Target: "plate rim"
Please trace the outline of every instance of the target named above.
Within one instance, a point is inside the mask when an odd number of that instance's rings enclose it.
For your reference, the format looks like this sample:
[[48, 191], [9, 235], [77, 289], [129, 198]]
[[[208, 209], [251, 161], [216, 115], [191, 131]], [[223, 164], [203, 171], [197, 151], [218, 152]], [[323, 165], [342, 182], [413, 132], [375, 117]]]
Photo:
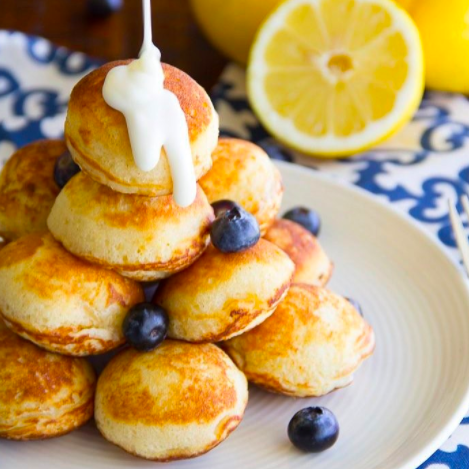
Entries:
[[[448, 264], [448, 268], [452, 269], [459, 281], [460, 290], [465, 292], [466, 302], [469, 302], [469, 279], [465, 278], [464, 274], [456, 262], [449, 254], [441, 242], [439, 241], [417, 221], [406, 212], [399, 210], [389, 201], [375, 196], [370, 192], [350, 182], [341, 180], [331, 175], [306, 166], [277, 160], [274, 164], [282, 171], [297, 173], [307, 173], [309, 177], [320, 180], [332, 186], [337, 186], [363, 199], [382, 210], [386, 211], [405, 222], [416, 232], [425, 237], [428, 242], [440, 252]], [[454, 412], [447, 418], [446, 422], [426, 444], [419, 450], [414, 451], [399, 465], [394, 469], [415, 469], [428, 460], [448, 439], [459, 426], [469, 408], [469, 369], [465, 379], [465, 392]], [[469, 323], [469, 311], [468, 313], [468, 325]]]

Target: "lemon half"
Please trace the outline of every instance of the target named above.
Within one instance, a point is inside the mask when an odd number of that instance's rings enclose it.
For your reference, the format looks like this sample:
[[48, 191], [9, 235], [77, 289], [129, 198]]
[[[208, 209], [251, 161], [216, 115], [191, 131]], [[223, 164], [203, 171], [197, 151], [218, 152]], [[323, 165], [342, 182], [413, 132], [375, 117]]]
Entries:
[[424, 73], [422, 47], [417, 29], [405, 11], [390, 0], [286, 0], [268, 17], [259, 30], [250, 54], [247, 76], [248, 95], [252, 106], [261, 122], [279, 140], [305, 153], [326, 156], [346, 156], [367, 148], [381, 141], [396, 131], [409, 120], [420, 103], [424, 86]]

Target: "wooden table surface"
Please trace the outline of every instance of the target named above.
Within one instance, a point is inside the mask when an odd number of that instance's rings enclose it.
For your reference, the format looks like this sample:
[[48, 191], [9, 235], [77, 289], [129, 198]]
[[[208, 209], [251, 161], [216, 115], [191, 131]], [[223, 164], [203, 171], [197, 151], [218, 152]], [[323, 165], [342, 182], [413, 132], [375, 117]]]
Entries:
[[[143, 35], [141, 0], [123, 0], [123, 6], [121, 10], [103, 19], [92, 18], [87, 14], [86, 0], [0, 0], [0, 29], [18, 30], [31, 34], [42, 36], [57, 44], [101, 58], [111, 60], [136, 56], [140, 48]], [[198, 29], [191, 12], [188, 0], [152, 0], [153, 39], [161, 51], [163, 60], [187, 72], [205, 88], [210, 89], [216, 81], [227, 60], [208, 44]]]

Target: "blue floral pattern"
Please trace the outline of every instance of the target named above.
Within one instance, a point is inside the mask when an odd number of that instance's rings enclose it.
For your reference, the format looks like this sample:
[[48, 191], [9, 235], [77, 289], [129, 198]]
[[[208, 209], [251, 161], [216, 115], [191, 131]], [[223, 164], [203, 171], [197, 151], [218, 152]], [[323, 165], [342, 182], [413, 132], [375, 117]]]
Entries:
[[46, 138], [60, 138], [63, 134], [63, 127], [69, 95], [75, 83], [100, 62], [92, 59], [81, 53], [71, 52], [64, 48], [54, 46], [47, 40], [37, 37], [30, 37], [18, 32], [8, 31], [0, 31], [0, 168], [15, 149], [37, 139]]
[[[268, 149], [273, 149], [272, 156], [309, 166], [316, 170], [327, 173], [343, 181], [355, 184], [390, 202], [399, 209], [407, 212], [435, 235], [446, 247], [455, 260], [459, 258], [449, 220], [447, 200], [453, 201], [461, 212], [459, 200], [462, 194], [469, 193], [469, 101], [463, 96], [443, 93], [427, 92], [414, 119], [397, 134], [383, 144], [350, 159], [338, 160], [321, 160], [305, 156], [282, 146], [271, 137], [258, 121], [251, 110], [246, 96], [244, 71], [238, 65], [229, 65], [222, 75], [212, 95], [220, 117], [222, 135], [238, 137], [251, 140]], [[418, 469], [469, 469], [469, 414], [446, 443], [426, 462]]]
[[[443, 93], [427, 92], [413, 120], [398, 133], [382, 145], [360, 154], [351, 159], [337, 160], [321, 160], [305, 156], [283, 147], [278, 143], [274, 143], [281, 151], [283, 159], [290, 160], [330, 174], [344, 181], [353, 183], [392, 203], [398, 208], [407, 212], [437, 236], [455, 259], [459, 259], [449, 222], [447, 199], [455, 202], [460, 210], [459, 198], [469, 190], [469, 103], [464, 96]], [[265, 146], [265, 141], [271, 148], [273, 139], [260, 124], [251, 110], [246, 97], [244, 71], [236, 65], [229, 65], [214, 90], [213, 97], [220, 116], [222, 134], [246, 138]]]
[[[439, 93], [426, 93], [419, 110], [412, 121], [395, 136], [380, 146], [350, 159], [328, 161], [309, 158], [281, 146], [265, 131], [253, 114], [246, 98], [244, 70], [235, 65], [228, 65], [214, 90], [212, 96], [220, 116], [222, 134], [249, 139], [273, 151], [276, 157], [306, 165], [331, 175], [343, 181], [355, 184], [394, 204], [398, 209], [406, 211], [433, 233], [448, 249], [455, 259], [459, 259], [450, 227], [446, 199], [458, 202], [461, 195], [469, 191], [469, 102], [462, 96]], [[40, 138], [60, 138], [63, 134], [63, 127], [68, 99], [72, 88], [77, 81], [101, 62], [84, 55], [54, 46], [47, 40], [9, 31], [0, 31], [0, 167], [17, 148]], [[469, 469], [469, 413], [451, 437], [420, 469]]]

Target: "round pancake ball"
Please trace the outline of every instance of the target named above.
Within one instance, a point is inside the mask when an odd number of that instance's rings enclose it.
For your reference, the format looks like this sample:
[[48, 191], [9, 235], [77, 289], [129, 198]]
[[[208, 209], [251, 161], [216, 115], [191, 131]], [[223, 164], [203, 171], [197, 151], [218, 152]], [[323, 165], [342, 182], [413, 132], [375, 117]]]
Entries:
[[270, 391], [298, 397], [320, 396], [347, 385], [352, 381], [353, 374], [363, 360], [372, 354], [375, 344], [375, 337], [372, 329], [348, 301], [323, 288], [302, 284], [293, 284], [284, 300], [280, 303], [273, 315], [256, 328], [224, 343], [223, 347], [251, 382]]
[[293, 279], [293, 283], [305, 283], [320, 286], [325, 286], [331, 277], [333, 269], [333, 265], [325, 252], [316, 237], [300, 225], [289, 220], [281, 219], [277, 219], [268, 230], [264, 238], [276, 245], [289, 255], [295, 266], [295, 273]]
[[207, 196], [210, 203], [224, 199], [232, 200], [238, 203], [246, 210], [254, 215], [258, 221], [262, 235], [274, 220], [280, 208], [283, 192], [283, 187], [280, 173], [268, 156], [260, 147], [248, 141], [231, 138], [220, 138], [218, 145], [212, 155], [213, 164], [212, 168], [199, 182]]
[[56, 160], [66, 149], [65, 143], [61, 140], [41, 140], [22, 147], [11, 156], [0, 173], [0, 236], [7, 240], [13, 240], [30, 233], [47, 230], [47, 218], [60, 189], [55, 182], [53, 173]]
[[132, 306], [144, 300], [142, 287], [136, 282], [125, 278], [116, 273], [83, 261], [69, 253], [48, 233], [26, 235], [1, 249], [0, 260], [0, 314], [8, 327], [21, 336], [49, 350], [65, 354], [78, 356], [102, 353], [117, 347], [125, 342], [122, 330], [122, 325], [125, 315]]
[[183, 208], [178, 206], [171, 196], [150, 197], [116, 192], [103, 185], [97, 183], [83, 173], [79, 173], [69, 181], [58, 197], [49, 217], [48, 226], [53, 235], [71, 252], [80, 257], [118, 272], [127, 277], [141, 281], [151, 281], [164, 278], [190, 265], [200, 256], [208, 245], [210, 225], [214, 218], [213, 210], [199, 186], [195, 200], [190, 206]]
[[187, 269], [163, 282], [156, 293], [155, 302], [163, 307], [168, 313], [170, 321], [168, 333], [170, 337], [191, 342], [216, 342], [233, 337], [253, 328], [269, 317], [288, 290], [295, 266], [285, 253], [273, 244], [261, 239], [256, 245], [242, 252], [226, 254], [219, 251], [211, 245], [198, 261]]
[[0, 438], [19, 440], [44, 439], [66, 434], [86, 423], [93, 416], [95, 377], [92, 367], [85, 359], [68, 357], [46, 351], [21, 338], [6, 328], [0, 319]]
[[152, 352], [141, 353], [132, 349], [127, 349], [111, 360], [99, 378], [95, 403], [95, 419], [99, 430], [106, 439], [134, 455], [157, 461], [167, 461], [190, 458], [206, 453], [224, 440], [240, 423], [247, 403], [248, 395], [246, 379], [222, 350], [211, 344], [192, 344], [168, 340]]
[[[69, 149], [76, 163], [96, 181], [120, 192], [156, 196], [171, 194], [173, 190], [169, 164], [163, 149], [159, 162], [153, 170], [147, 172], [139, 169], [134, 162], [125, 118], [123, 114], [107, 105], [101, 92], [107, 73], [114, 67], [128, 64], [133, 60], [123, 60], [108, 63], [93, 71], [80, 80], [71, 93], [65, 126], [65, 138]], [[218, 132], [218, 116], [207, 93], [189, 76], [180, 70], [167, 64], [162, 64], [165, 76], [164, 87], [175, 94], [185, 115], [188, 127], [190, 144], [197, 180], [211, 168], [211, 153], [217, 144]]]

